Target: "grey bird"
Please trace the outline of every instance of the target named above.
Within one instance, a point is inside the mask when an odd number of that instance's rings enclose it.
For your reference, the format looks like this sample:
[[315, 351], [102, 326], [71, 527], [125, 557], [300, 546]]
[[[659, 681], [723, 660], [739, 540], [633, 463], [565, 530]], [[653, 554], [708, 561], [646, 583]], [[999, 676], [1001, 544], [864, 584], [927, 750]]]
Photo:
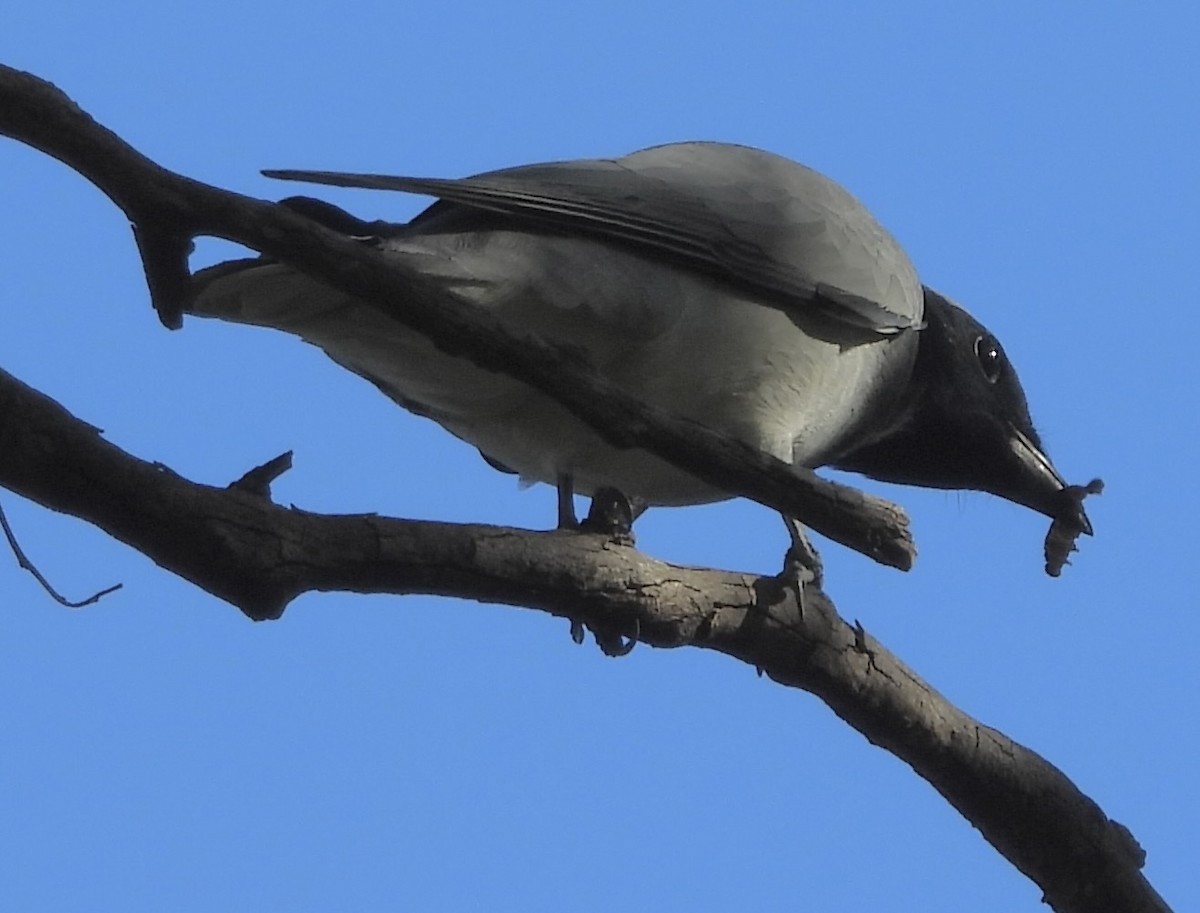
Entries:
[[[623, 157], [529, 165], [454, 180], [300, 171], [263, 172], [283, 179], [429, 195], [439, 200], [406, 224], [367, 223], [313, 201], [293, 204], [327, 224], [372, 243], [446, 289], [488, 311], [513, 331], [580, 348], [595, 369], [647, 403], [702, 423], [796, 466], [845, 468], [881, 480], [928, 487], [981, 490], [1040, 511], [1074, 534], [1091, 532], [1079, 487], [1066, 485], [1041, 446], [1016, 374], [997, 338], [955, 303], [923, 286], [905, 251], [856, 199], [829, 178], [783, 157], [737, 144], [690, 142], [653, 147]], [[587, 494], [614, 487], [637, 505], [691, 505], [730, 497], [650, 453], [614, 448], [553, 400], [523, 384], [441, 352], [426, 339], [381, 312], [284, 264], [258, 259], [220, 265], [198, 273], [194, 313], [293, 332], [371, 382], [406, 409], [430, 418], [521, 478]]]

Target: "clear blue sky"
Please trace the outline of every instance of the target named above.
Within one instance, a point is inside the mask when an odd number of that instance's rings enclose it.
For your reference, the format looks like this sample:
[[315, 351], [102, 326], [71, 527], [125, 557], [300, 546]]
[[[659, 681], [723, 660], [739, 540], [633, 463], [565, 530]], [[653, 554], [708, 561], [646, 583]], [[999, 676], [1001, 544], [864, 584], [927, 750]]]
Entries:
[[[663, 141], [709, 137], [763, 146], [826, 171], [863, 199], [906, 245], [927, 282], [960, 300], [999, 335], [1019, 368], [1048, 447], [1070, 481], [1104, 476], [1109, 490], [1089, 506], [1097, 531], [1059, 581], [1041, 573], [1042, 518], [987, 496], [889, 489], [912, 512], [921, 558], [907, 576], [825, 543], [828, 589], [836, 602], [960, 706], [1048, 757], [1144, 843], [1150, 879], [1179, 910], [1200, 907], [1197, 697], [1192, 646], [1200, 634], [1194, 540], [1196, 421], [1197, 14], [1189, 4], [713, 3], [278, 2], [46, 2], [3, 13], [0, 59], [55, 81], [98, 118], [168, 168], [262, 197], [294, 192], [256, 175], [265, 166], [455, 175], [529, 161], [622, 153]], [[75, 597], [120, 580], [123, 591], [82, 612], [57, 608], [11, 560], [0, 559], [0, 901], [5, 910], [790, 910], [1035, 911], [1040, 894], [907, 767], [851, 731], [811, 695], [784, 690], [721, 656], [641, 648], [618, 662], [571, 643], [565, 623], [532, 612], [425, 598], [305, 596], [277, 623], [257, 625], [85, 525], [0, 493], [28, 552], [59, 587]], [[126, 449], [204, 482], [223, 483], [287, 448], [297, 456], [276, 497], [309, 509], [548, 526], [554, 497], [545, 487], [522, 491], [430, 423], [410, 417], [305, 346], [267, 332], [192, 322], [173, 335], [151, 313], [128, 226], [104, 197], [56, 161], [0, 141], [0, 365], [52, 395]], [[772, 572], [785, 543], [776, 517], [751, 503], [650, 513], [639, 526], [641, 547], [668, 560]], [[405, 218], [419, 202], [358, 192], [334, 196], [367, 216]], [[231, 251], [202, 244], [198, 264]]]

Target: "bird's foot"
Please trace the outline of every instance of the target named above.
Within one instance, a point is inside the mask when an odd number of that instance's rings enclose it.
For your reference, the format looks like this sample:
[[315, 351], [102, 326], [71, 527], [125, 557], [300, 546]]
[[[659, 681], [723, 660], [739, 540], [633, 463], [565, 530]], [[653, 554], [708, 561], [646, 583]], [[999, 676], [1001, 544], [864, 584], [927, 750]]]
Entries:
[[578, 527], [584, 531], [604, 534], [613, 541], [625, 545], [633, 546], [635, 541], [632, 531], [632, 524], [636, 515], [634, 507], [626, 496], [616, 488], [604, 487], [594, 492], [588, 516]]
[[595, 638], [597, 645], [605, 656], [616, 658], [622, 657], [630, 653], [637, 643], [640, 635], [640, 623], [635, 617], [633, 634], [627, 634], [619, 630], [614, 626], [585, 623], [575, 620], [571, 621], [571, 638], [577, 644], [583, 644], [586, 631], [590, 630]]
[[793, 518], [782, 516], [789, 533], [790, 546], [785, 556], [784, 565], [780, 575], [782, 579], [795, 585], [802, 610], [804, 601], [804, 590], [809, 587], [820, 591], [823, 585], [823, 564], [817, 551], [809, 539], [801, 523]]

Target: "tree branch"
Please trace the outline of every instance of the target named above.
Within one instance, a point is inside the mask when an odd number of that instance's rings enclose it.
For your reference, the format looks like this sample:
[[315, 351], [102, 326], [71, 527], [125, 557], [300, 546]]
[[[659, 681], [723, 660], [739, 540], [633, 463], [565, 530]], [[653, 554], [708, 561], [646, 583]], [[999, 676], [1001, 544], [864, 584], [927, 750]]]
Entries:
[[860, 627], [846, 625], [823, 594], [808, 587], [801, 612], [793, 590], [779, 579], [666, 564], [598, 535], [392, 519], [371, 515], [325, 516], [280, 507], [237, 486], [219, 488], [195, 484], [162, 467], [128, 455], [53, 401], [0, 370], [0, 484], [48, 507], [88, 520], [175, 573], [259, 619], [279, 617], [290, 600], [307, 591], [446, 595], [537, 609], [600, 629], [636, 631], [640, 642], [658, 647], [694, 646], [719, 651], [759, 668], [776, 682], [813, 692], [872, 742], [898, 755], [948, 799], [1010, 861], [1042, 887], [1053, 909], [1072, 913], [1168, 910], [1139, 872], [1145, 857], [1133, 838], [1046, 760], [956, 709]]
[[206, 234], [234, 241], [276, 258], [357, 297], [430, 338], [441, 350], [519, 379], [555, 399], [617, 447], [639, 447], [652, 452], [722, 490], [742, 495], [796, 517], [827, 537], [891, 566], [908, 569], [916, 555], [906, 516], [898, 506], [844, 485], [834, 484], [699, 425], [645, 405], [592, 370], [581, 353], [548, 344], [532, 336], [517, 339], [483, 310], [431, 287], [423, 277], [377, 251], [329, 231], [286, 208], [235, 194], [170, 173], [148, 159], [89, 117], [55, 87], [28, 74], [0, 67], [0, 132], [51, 154], [90, 180], [125, 212], [133, 223], [155, 306], [166, 326], [178, 327], [187, 281], [184, 239]]
[[[0, 371], [0, 484], [56, 510], [85, 519], [255, 618], [277, 618], [295, 595], [312, 590], [442, 594], [533, 608], [607, 630], [622, 626], [650, 646], [713, 649], [758, 667], [778, 683], [811, 691], [871, 741], [901, 757], [966, 816], [1003, 855], [1044, 889], [1046, 902], [1062, 913], [1168, 910], [1140, 872], [1145, 857], [1133, 837], [1044, 759], [956, 709], [861, 628], [845, 624], [821, 592], [806, 588], [802, 611], [793, 589], [780, 579], [668, 565], [596, 535], [396, 520], [371, 516], [320, 516], [271, 504], [260, 486], [203, 486], [125, 453], [57, 404]], [[0, 67], [0, 129], [67, 162], [108, 192], [134, 220], [156, 305], [167, 324], [176, 322], [187, 241], [200, 232], [244, 242], [363, 297], [461, 354], [550, 392], [567, 389], [560, 401], [605, 432], [609, 439], [649, 448], [708, 480], [809, 520], [816, 502], [830, 527], [881, 555], [897, 556], [898, 514], [885, 523], [869, 508], [870, 533], [850, 532], [842, 499], [871, 507], [839, 486], [800, 480], [787, 469], [632, 404], [564, 353], [530, 340], [511, 340], [466, 307], [432, 303], [418, 277], [406, 276], [377, 256], [276, 207], [200, 185], [160, 169], [89, 119], [52, 86]]]

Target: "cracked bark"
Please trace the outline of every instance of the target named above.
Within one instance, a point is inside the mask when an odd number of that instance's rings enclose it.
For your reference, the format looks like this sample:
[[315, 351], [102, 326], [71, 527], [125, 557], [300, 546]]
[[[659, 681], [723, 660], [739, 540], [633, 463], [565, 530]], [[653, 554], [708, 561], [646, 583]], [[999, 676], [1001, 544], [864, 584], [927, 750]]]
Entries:
[[[806, 589], [803, 612], [782, 580], [723, 571], [671, 566], [597, 535], [397, 520], [370, 515], [325, 516], [279, 507], [266, 498], [270, 472], [246, 485], [207, 487], [125, 453], [57, 404], [0, 371], [0, 484], [53, 509], [85, 519], [254, 618], [276, 618], [294, 597], [309, 590], [440, 594], [527, 607], [607, 630], [637, 631], [640, 642], [657, 647], [691, 646], [715, 650], [757, 667], [775, 681], [814, 693], [872, 742], [899, 756], [967, 817], [1000, 852], [1044, 890], [1046, 902], [1058, 911], [1161, 911], [1169, 909], [1140, 873], [1144, 855], [1134, 839], [1047, 761], [955, 708], [860, 627], [845, 623], [822, 592]], [[418, 276], [406, 275], [362, 245], [352, 244], [283, 208], [204, 185], [165, 171], [93, 121], [52, 85], [0, 66], [0, 132], [60, 159], [102, 189], [131, 218], [155, 308], [166, 325], [179, 326], [187, 287], [187, 252], [192, 237], [207, 234], [234, 240], [293, 264], [368, 301], [457, 353], [549, 392], [615, 443], [650, 449], [711, 482], [797, 516], [828, 537], [903, 568], [914, 555], [902, 512], [890, 504], [794, 470], [690, 424], [652, 412], [601, 381], [577, 357], [534, 340], [512, 340], [469, 308], [429, 294]]]

